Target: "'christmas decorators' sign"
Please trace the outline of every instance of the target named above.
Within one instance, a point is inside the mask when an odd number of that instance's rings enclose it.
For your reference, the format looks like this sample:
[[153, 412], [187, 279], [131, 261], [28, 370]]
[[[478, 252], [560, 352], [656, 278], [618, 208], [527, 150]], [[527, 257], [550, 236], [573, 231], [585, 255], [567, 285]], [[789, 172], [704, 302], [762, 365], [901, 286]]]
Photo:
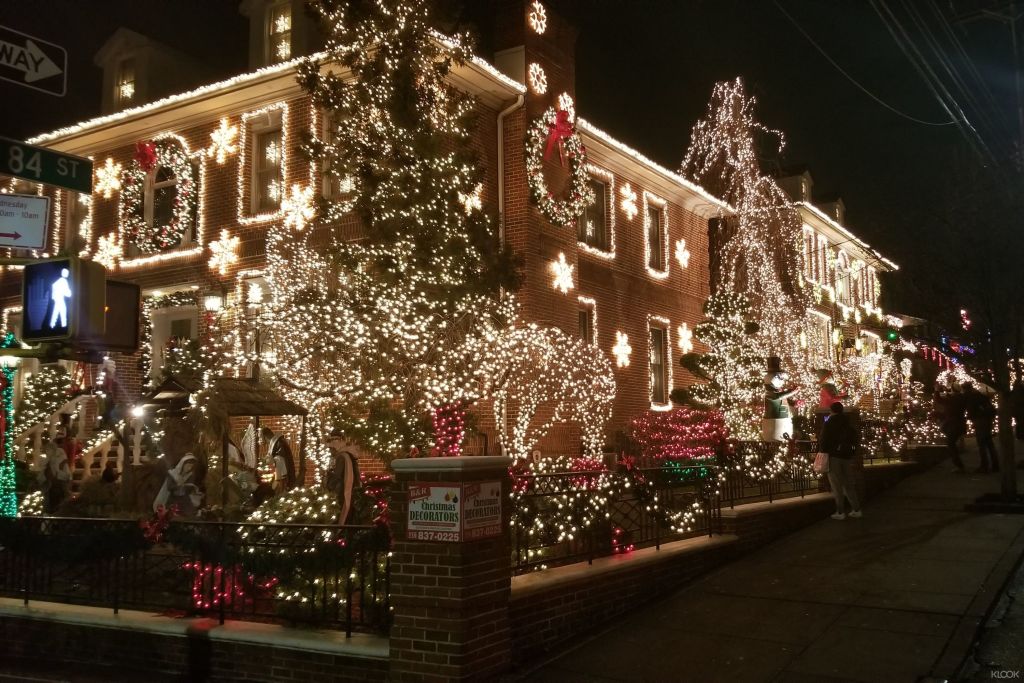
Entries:
[[501, 484], [497, 481], [458, 484], [410, 483], [407, 534], [409, 540], [453, 542], [471, 541], [497, 536], [501, 531]]

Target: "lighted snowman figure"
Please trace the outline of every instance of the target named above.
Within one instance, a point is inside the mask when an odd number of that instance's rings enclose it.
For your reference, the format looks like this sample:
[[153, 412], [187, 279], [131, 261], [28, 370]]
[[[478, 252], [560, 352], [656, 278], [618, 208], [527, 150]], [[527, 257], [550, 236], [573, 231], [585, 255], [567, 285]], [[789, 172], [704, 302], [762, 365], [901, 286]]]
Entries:
[[786, 387], [790, 376], [781, 369], [781, 359], [773, 356], [768, 358], [768, 368], [764, 378], [765, 391], [764, 408], [762, 423], [762, 440], [767, 441], [785, 441], [793, 437], [793, 423], [788, 401], [798, 390], [794, 387]]

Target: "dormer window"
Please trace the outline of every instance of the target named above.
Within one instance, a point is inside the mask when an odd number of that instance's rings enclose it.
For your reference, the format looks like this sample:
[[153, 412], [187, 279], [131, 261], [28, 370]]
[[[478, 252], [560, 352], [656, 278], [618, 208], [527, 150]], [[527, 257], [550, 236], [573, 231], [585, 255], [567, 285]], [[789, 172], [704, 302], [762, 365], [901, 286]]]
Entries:
[[119, 108], [124, 108], [133, 104], [135, 98], [136, 88], [136, 84], [135, 65], [134, 60], [128, 59], [122, 61], [119, 66], [114, 96]]
[[268, 63], [274, 63], [289, 60], [292, 55], [292, 17], [290, 4], [286, 3], [273, 6], [269, 12], [268, 33], [268, 46], [269, 50]]

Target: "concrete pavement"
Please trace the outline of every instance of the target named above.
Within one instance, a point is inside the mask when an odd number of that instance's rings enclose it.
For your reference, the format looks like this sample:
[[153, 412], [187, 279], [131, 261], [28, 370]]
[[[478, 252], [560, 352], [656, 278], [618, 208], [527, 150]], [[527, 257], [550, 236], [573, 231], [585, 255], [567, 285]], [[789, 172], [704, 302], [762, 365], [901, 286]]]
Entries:
[[[659, 681], [886, 682], [942, 680], [952, 676], [965, 657], [982, 622], [1024, 551], [1024, 515], [972, 515], [963, 511], [964, 504], [980, 494], [998, 489], [997, 475], [952, 474], [947, 461], [908, 479], [866, 503], [863, 519], [839, 521], [825, 519], [711, 573], [672, 596], [644, 608], [538, 668], [524, 673], [523, 679], [533, 681]], [[969, 467], [978, 463], [977, 454], [970, 451], [964, 459]]]

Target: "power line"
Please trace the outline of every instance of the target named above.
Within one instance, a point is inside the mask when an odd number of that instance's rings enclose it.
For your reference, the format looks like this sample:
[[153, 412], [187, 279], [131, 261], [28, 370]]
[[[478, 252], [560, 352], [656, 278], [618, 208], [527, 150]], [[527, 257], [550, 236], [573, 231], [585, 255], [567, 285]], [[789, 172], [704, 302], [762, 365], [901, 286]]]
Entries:
[[951, 115], [950, 121], [936, 122], [923, 120], [908, 114], [892, 106], [870, 91], [840, 66], [802, 27], [785, 9], [777, 0], [773, 0], [775, 5], [794, 26], [822, 55], [829, 63], [853, 84], [865, 94], [876, 102], [892, 112], [903, 118], [922, 125], [939, 126], [956, 125], [956, 119]]

